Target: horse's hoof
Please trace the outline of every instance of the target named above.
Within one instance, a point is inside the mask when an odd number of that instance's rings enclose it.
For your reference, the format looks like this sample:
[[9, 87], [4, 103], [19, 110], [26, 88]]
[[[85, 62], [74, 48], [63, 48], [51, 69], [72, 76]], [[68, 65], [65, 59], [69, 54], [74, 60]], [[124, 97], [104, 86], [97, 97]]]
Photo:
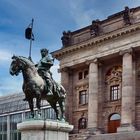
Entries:
[[61, 119], [59, 118], [56, 119], [57, 121], [61, 121]]
[[66, 122], [64, 118], [63, 119], [62, 117], [61, 122]]

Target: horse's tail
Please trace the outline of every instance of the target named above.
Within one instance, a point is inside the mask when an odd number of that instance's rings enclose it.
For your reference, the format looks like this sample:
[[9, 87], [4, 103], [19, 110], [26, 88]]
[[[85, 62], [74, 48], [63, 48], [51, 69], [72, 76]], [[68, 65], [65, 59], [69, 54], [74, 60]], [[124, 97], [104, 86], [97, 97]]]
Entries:
[[56, 82], [55, 83], [53, 87], [53, 92], [55, 93], [60, 97], [66, 98], [65, 97], [66, 95], [66, 91], [62, 85]]

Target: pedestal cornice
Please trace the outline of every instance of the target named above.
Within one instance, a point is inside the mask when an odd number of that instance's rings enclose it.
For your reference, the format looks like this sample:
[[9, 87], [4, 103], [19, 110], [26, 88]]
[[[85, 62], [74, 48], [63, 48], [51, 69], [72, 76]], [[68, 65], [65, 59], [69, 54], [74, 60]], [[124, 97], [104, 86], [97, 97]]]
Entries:
[[51, 121], [45, 120], [47, 121], [41, 120], [30, 120], [32, 121], [27, 121], [20, 123], [17, 125], [17, 129], [21, 131], [36, 130], [48, 130], [59, 131], [68, 132], [72, 131], [73, 127], [74, 126], [70, 125], [67, 123], [55, 121]]

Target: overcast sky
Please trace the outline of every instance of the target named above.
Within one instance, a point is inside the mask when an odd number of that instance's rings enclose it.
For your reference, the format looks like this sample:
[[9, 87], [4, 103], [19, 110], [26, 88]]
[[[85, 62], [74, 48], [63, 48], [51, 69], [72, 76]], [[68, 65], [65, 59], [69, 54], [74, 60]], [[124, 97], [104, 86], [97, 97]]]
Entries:
[[[34, 26], [33, 30], [35, 38], [35, 40], [33, 43], [32, 54], [32, 58], [35, 63], [39, 62], [40, 56], [40, 48], [48, 48], [51, 52], [60, 49], [62, 46], [61, 39], [62, 33], [65, 29], [66, 31], [70, 30], [73, 31], [91, 24], [92, 20], [97, 19], [102, 20], [106, 18], [110, 15], [123, 10], [125, 6], [129, 6], [131, 8], [135, 7], [140, 6], [140, 0], [0, 0], [0, 96], [5, 95], [16, 93], [22, 91], [22, 76], [14, 76], [14, 77], [9, 74], [9, 67], [11, 62], [11, 58], [13, 54], [20, 55], [28, 57], [29, 51], [29, 41], [24, 38], [24, 31], [31, 21], [32, 18], [34, 18]], [[51, 70], [53, 74], [54, 79], [59, 82], [60, 80], [60, 76], [57, 71], [59, 64], [56, 60], [55, 65]]]

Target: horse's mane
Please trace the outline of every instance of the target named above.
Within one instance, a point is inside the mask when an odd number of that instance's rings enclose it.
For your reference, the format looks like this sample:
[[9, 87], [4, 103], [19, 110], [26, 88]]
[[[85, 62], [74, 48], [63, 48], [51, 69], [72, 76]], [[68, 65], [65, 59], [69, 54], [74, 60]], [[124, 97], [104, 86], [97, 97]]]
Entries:
[[23, 56], [19, 56], [18, 55], [19, 59], [23, 60], [26, 64], [31, 66], [35, 66], [35, 65], [30, 59]]

